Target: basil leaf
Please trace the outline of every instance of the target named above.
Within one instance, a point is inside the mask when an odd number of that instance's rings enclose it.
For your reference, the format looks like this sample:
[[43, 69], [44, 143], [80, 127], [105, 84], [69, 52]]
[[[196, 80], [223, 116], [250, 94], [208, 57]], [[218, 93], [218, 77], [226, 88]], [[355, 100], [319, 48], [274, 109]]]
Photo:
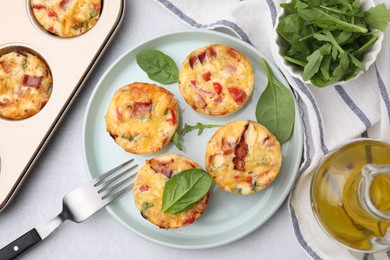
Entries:
[[150, 79], [158, 82], [164, 84], [169, 84], [178, 82], [179, 72], [175, 62], [168, 56], [162, 52], [154, 49], [150, 49], [148, 50], [144, 50], [137, 54], [136, 59], [137, 63], [143, 71], [145, 71]]
[[197, 203], [209, 190], [213, 181], [206, 171], [199, 169], [187, 169], [189, 170], [184, 170], [172, 176], [165, 184], [163, 192], [162, 205], [161, 211], [168, 213], [175, 214], [183, 212], [189, 209]]
[[295, 120], [295, 107], [292, 95], [292, 93], [274, 77], [266, 61], [261, 59], [266, 71], [268, 79], [268, 83], [266, 88], [260, 97], [256, 107], [256, 114], [257, 122], [261, 124], [271, 131], [281, 144], [286, 142], [291, 136]]

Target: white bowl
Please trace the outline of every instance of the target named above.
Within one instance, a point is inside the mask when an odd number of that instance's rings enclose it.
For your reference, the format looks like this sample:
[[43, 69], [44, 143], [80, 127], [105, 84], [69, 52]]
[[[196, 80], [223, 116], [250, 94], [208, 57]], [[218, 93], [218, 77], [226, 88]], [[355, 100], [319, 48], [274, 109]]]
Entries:
[[[287, 71], [291, 75], [299, 79], [303, 82], [307, 84], [311, 84], [311, 81], [304, 81], [302, 77], [303, 69], [300, 67], [289, 62], [285, 60], [282, 54], [285, 49], [287, 48], [288, 44], [277, 32], [277, 28], [279, 21], [287, 15], [284, 8], [281, 8], [276, 18], [276, 22], [273, 31], [273, 38], [274, 46], [276, 54], [278, 60]], [[375, 62], [376, 58], [382, 47], [382, 42], [384, 37], [384, 33], [380, 31], [376, 35], [378, 39], [365, 53], [363, 57], [362, 63], [366, 71], [370, 68], [371, 65]], [[365, 72], [361, 70], [353, 77], [345, 81], [339, 81], [326, 87], [333, 86], [343, 84], [355, 80]], [[361, 6], [363, 10], [367, 10], [371, 7], [375, 6], [375, 3], [371, 0], [361, 0]]]

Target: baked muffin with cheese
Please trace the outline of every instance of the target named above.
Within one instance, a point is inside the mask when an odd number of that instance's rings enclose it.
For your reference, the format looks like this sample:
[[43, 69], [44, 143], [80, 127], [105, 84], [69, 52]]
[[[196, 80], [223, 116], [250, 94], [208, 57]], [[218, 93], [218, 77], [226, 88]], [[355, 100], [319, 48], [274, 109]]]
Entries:
[[267, 187], [275, 178], [280, 170], [282, 159], [281, 148], [279, 143], [270, 131], [260, 124], [256, 122], [248, 120], [242, 120], [229, 123], [219, 128], [208, 142], [206, 150], [206, 165], [207, 171], [219, 187], [223, 190], [233, 193], [247, 195], [255, 193]]
[[45, 30], [49, 32], [65, 38], [77, 36], [86, 32], [92, 28], [97, 22], [99, 18], [101, 10], [101, 0], [53, 0], [49, 1], [45, 0], [30, 0], [31, 9], [36, 20]]
[[135, 83], [127, 85], [117, 90], [112, 99], [105, 117], [107, 130], [114, 140], [119, 145], [126, 151], [135, 154], [152, 154], [162, 149], [169, 143], [175, 132], [178, 126], [179, 120], [178, 106], [177, 101], [172, 93], [162, 87], [152, 84], [136, 82]]
[[181, 171], [193, 168], [201, 168], [195, 162], [183, 156], [179, 155], [165, 154], [146, 161], [146, 164], [139, 170], [134, 183], [133, 191], [135, 204], [143, 217], [158, 227], [166, 229], [170, 229], [182, 227], [190, 224], [200, 217], [205, 210], [207, 205], [209, 193], [206, 193], [196, 204], [186, 211], [177, 214], [165, 213], [161, 211], [163, 194], [165, 183], [174, 175]]
[[235, 112], [241, 108], [248, 100], [253, 90], [254, 84], [254, 73], [251, 65], [248, 59], [239, 51], [226, 45], [220, 44], [215, 44], [197, 49], [187, 56], [181, 67], [179, 77], [179, 88], [187, 103], [196, 111], [205, 115], [212, 116], [218, 116], [227, 115]]
[[52, 91], [52, 76], [45, 62], [37, 56], [25, 50], [14, 50], [0, 56], [0, 117], [17, 120], [18, 119], [24, 119], [36, 114], [43, 108], [48, 101]]

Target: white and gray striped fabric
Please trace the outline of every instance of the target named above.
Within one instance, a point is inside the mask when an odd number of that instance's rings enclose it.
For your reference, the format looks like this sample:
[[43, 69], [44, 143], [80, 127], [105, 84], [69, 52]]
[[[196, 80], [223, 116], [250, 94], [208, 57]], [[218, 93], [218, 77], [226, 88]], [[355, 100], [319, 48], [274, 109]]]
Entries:
[[[336, 147], [354, 138], [361, 137], [370, 137], [390, 141], [390, 29], [385, 34], [383, 46], [375, 64], [363, 75], [359, 79], [347, 84], [321, 89], [308, 86], [281, 69], [293, 89], [303, 119], [304, 141], [304, 156], [297, 180], [289, 197], [289, 209], [291, 220], [298, 242], [310, 258], [318, 259], [390, 259], [390, 251], [372, 255], [353, 253], [334, 242], [324, 234], [316, 222], [311, 212], [309, 193], [310, 180], [312, 171], [323, 156]], [[245, 41], [251, 44], [274, 60], [278, 64], [272, 51], [271, 35], [281, 1], [264, 0], [154, 0], [191, 27], [198, 28], [229, 30]], [[377, 4], [384, 3], [390, 8], [390, 0], [384, 1], [373, 1]]]

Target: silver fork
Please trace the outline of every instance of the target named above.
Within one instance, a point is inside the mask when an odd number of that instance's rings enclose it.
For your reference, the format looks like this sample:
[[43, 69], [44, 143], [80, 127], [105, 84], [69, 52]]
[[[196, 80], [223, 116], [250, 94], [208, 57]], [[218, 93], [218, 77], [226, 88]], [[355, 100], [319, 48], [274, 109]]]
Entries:
[[63, 201], [63, 208], [60, 214], [48, 222], [37, 226], [26, 233], [0, 250], [0, 260], [13, 259], [20, 255], [45, 238], [49, 235], [66, 220], [70, 220], [77, 223], [82, 222], [109, 203], [132, 189], [133, 185], [132, 180], [135, 174], [128, 176], [130, 172], [139, 165], [129, 165], [135, 160], [131, 159], [83, 185], [73, 190], [64, 196]]

